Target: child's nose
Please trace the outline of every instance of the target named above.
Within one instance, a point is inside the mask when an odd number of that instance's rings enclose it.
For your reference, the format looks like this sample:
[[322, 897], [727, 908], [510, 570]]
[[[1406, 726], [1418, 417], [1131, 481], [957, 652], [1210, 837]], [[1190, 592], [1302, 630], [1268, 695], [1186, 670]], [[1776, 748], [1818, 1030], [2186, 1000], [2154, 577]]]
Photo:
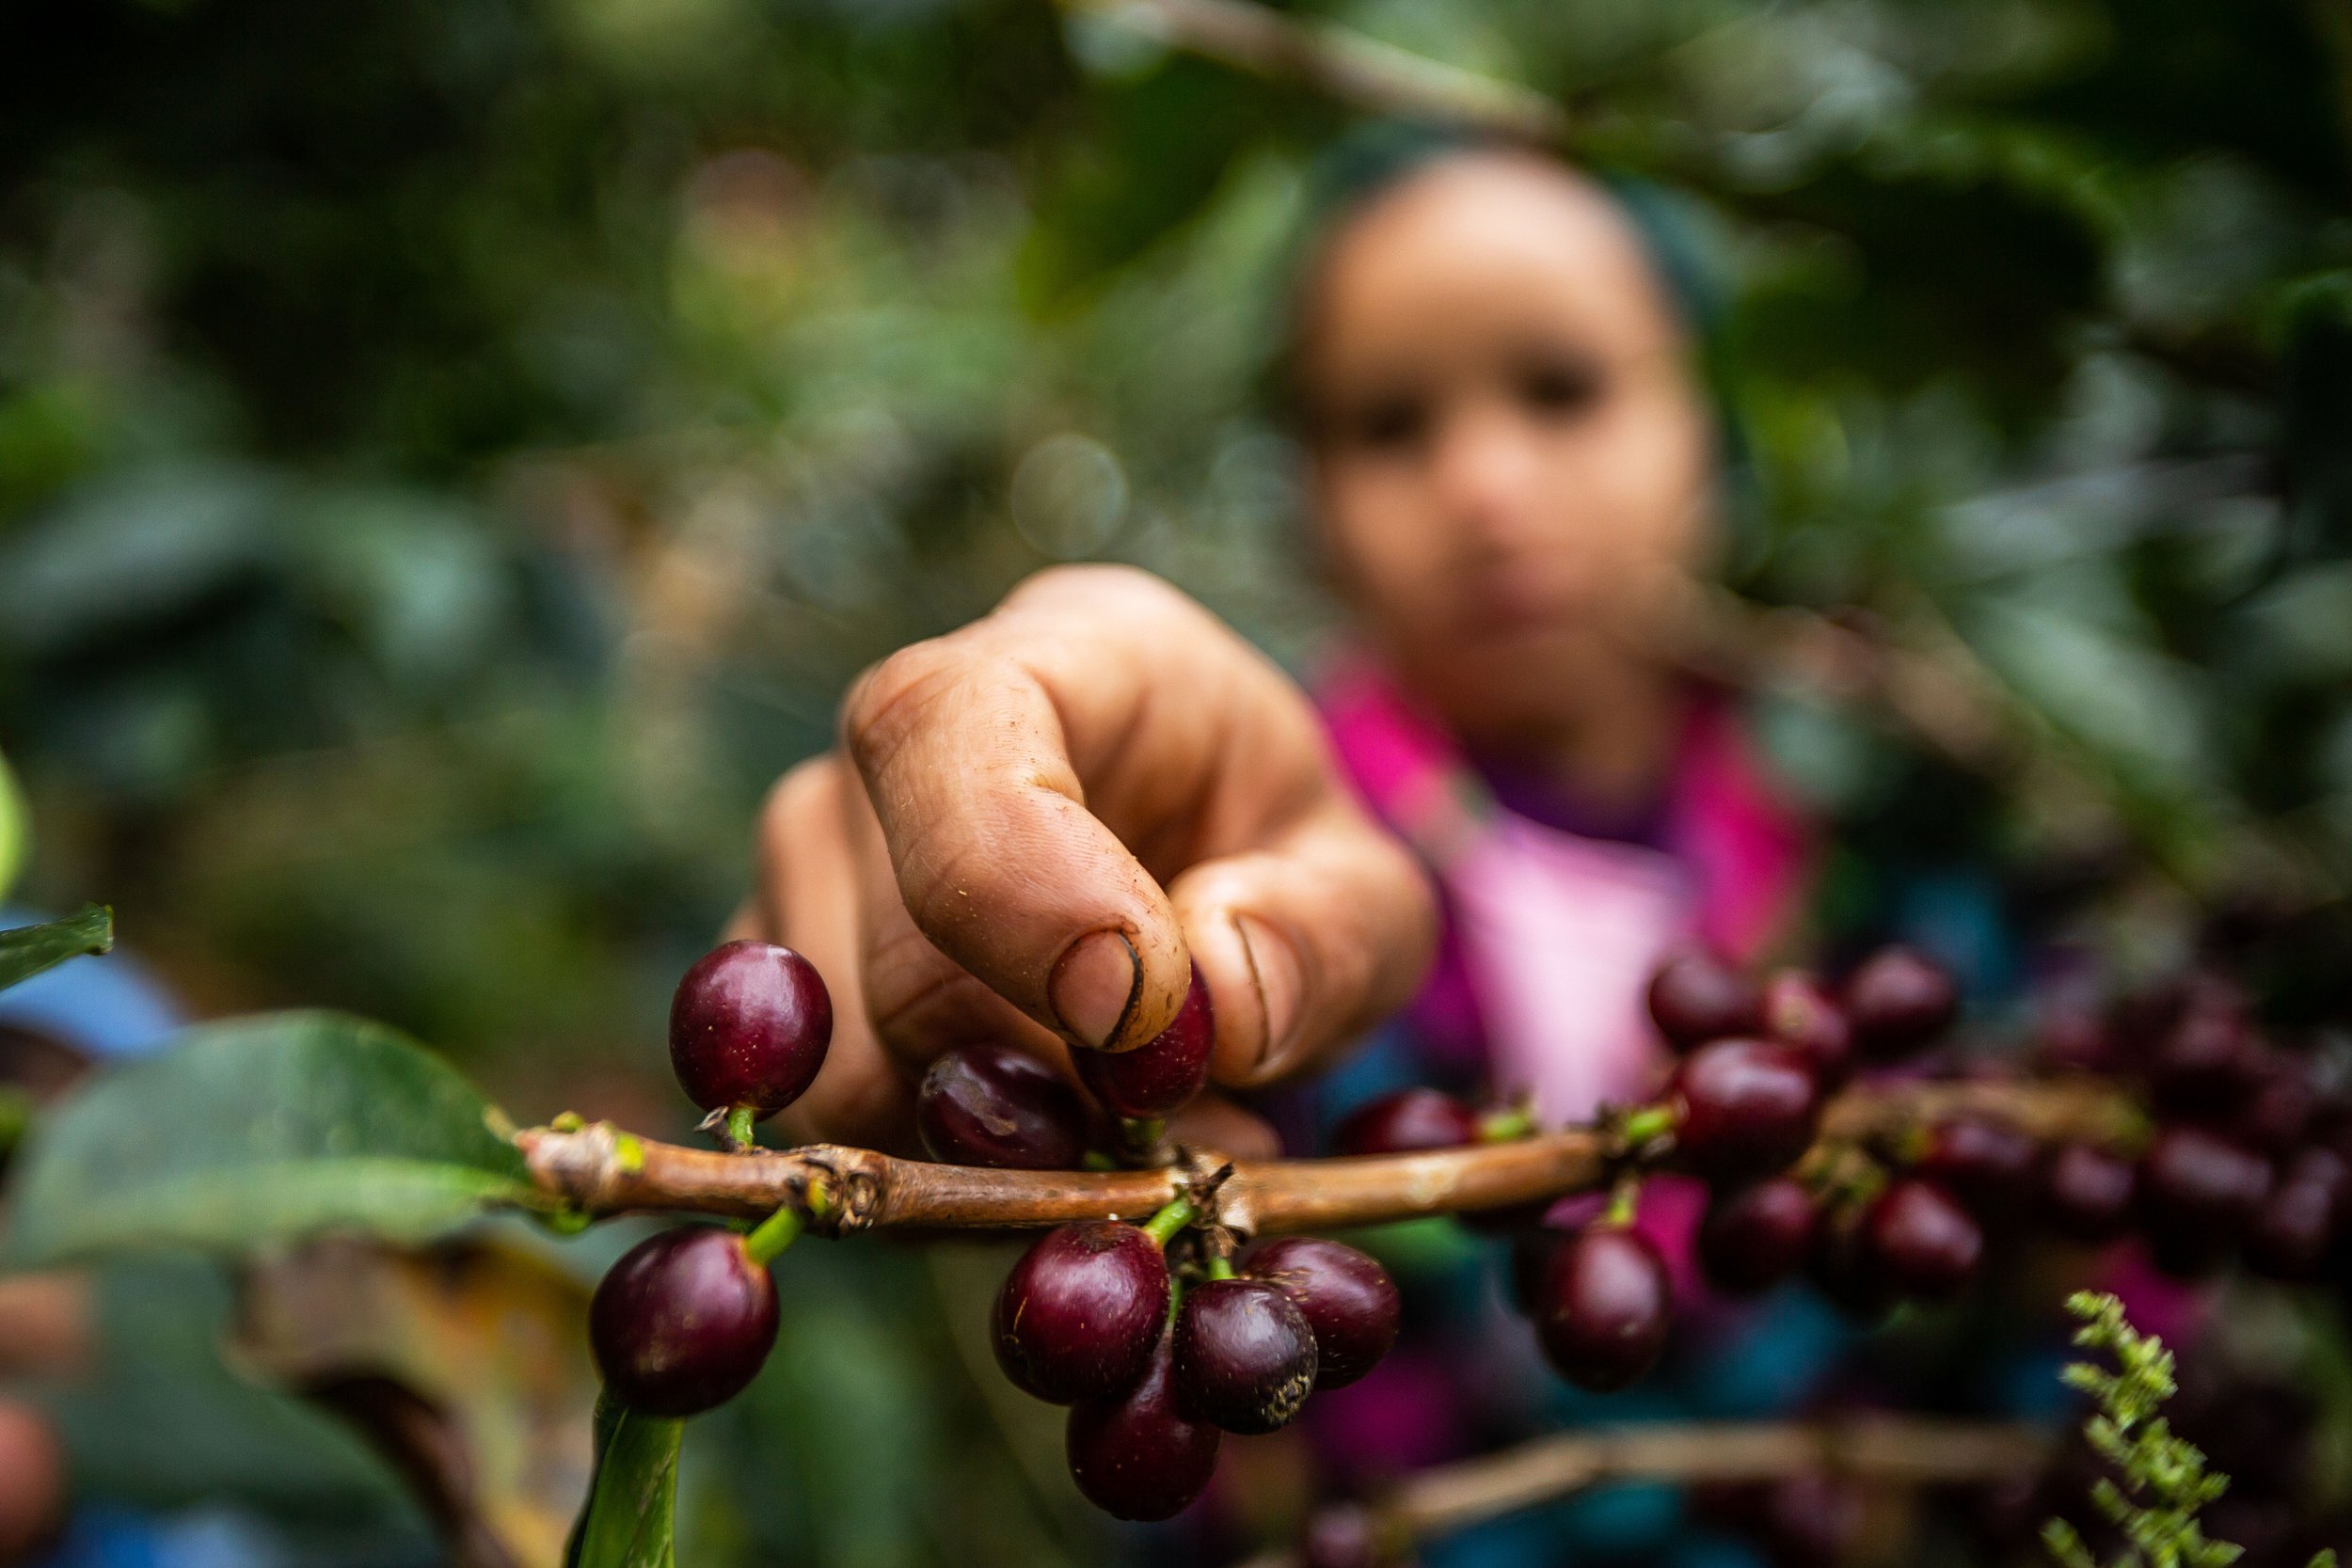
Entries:
[[1537, 513], [1545, 480], [1536, 433], [1501, 400], [1482, 400], [1458, 409], [1442, 426], [1431, 459], [1435, 495], [1450, 524], [1490, 545], [1505, 543]]

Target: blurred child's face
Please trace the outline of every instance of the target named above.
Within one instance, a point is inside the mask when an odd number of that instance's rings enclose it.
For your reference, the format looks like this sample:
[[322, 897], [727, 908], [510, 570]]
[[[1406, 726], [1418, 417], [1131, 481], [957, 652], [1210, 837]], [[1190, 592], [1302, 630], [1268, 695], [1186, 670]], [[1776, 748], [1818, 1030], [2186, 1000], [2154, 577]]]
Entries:
[[1311, 422], [1314, 494], [1332, 553], [1376, 641], [1412, 685], [1468, 736], [1502, 744], [1531, 743], [1592, 723], [1613, 705], [1661, 703], [1664, 680], [1645, 619], [1660, 614], [1661, 590], [1701, 562], [1713, 497], [1711, 427], [1686, 368], [1683, 334], [1626, 219], [1596, 185], [1535, 156], [1497, 152], [1449, 157], [1384, 193], [1334, 234], [1311, 280], [1300, 368]]

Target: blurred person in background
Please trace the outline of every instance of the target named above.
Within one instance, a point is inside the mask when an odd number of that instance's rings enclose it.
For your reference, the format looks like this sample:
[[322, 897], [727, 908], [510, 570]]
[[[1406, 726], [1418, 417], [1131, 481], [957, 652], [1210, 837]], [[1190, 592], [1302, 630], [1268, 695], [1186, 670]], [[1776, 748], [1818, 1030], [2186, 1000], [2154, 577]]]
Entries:
[[[1166, 1026], [1197, 963], [1217, 1011], [1216, 1084], [1246, 1093], [1320, 1071], [1374, 1038], [1313, 1091], [1320, 1106], [1261, 1100], [1295, 1135], [1385, 1088], [1425, 1082], [1494, 1101], [1525, 1094], [1550, 1123], [1645, 1094], [1662, 1060], [1641, 1005], [1647, 974], [1681, 942], [1752, 961], [1793, 927], [1807, 885], [1808, 832], [1758, 764], [1730, 702], [1681, 674], [1664, 654], [1677, 606], [1722, 546], [1725, 433], [1701, 368], [1700, 309], [1668, 240], [1631, 198], [1539, 154], [1386, 131], [1338, 151], [1301, 269], [1290, 370], [1318, 543], [1359, 625], [1310, 698], [1229, 630], [1161, 583], [1116, 569], [1072, 569], [1033, 578], [988, 618], [886, 660], [846, 701], [843, 750], [789, 773], [771, 799], [756, 897], [740, 928], [801, 948], [843, 984], [842, 1034], [794, 1132], [903, 1143], [911, 1085], [931, 1056], [977, 1034], [1018, 1036], [1044, 1053], [1137, 1043]], [[1484, 1255], [1402, 1261], [1414, 1326], [1384, 1370], [1325, 1404], [1323, 1460], [1343, 1486], [1469, 1451], [1575, 1409], [1531, 1396], [1532, 1347], [1495, 1312]], [[1708, 1368], [1713, 1409], [1792, 1398], [1832, 1331], [1817, 1324], [1744, 1378]], [[1186, 1132], [1238, 1154], [1271, 1151], [1272, 1130], [1229, 1103], [1198, 1108]], [[1462, 1540], [1447, 1560], [1540, 1560], [1560, 1540]], [[1695, 1217], [1687, 1193], [1666, 1203], [1670, 1229]], [[1655, 1550], [1659, 1529], [1643, 1525], [1619, 1544]]]

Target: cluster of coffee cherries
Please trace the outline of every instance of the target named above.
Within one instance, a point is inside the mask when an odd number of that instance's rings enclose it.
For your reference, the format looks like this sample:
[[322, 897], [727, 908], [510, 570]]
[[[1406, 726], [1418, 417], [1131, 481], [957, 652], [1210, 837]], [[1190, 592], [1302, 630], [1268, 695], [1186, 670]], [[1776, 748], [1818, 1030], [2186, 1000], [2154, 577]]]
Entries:
[[[1328, 1240], [1299, 1236], [1269, 1242], [1233, 1260], [1230, 1238], [1184, 1198], [1136, 1225], [1114, 1219], [1068, 1223], [1041, 1237], [1010, 1270], [993, 1311], [996, 1358], [1012, 1384], [1039, 1399], [1069, 1406], [1065, 1451], [1075, 1484], [1093, 1504], [1124, 1520], [1171, 1517], [1206, 1488], [1223, 1433], [1265, 1433], [1293, 1420], [1311, 1393], [1361, 1378], [1387, 1352], [1398, 1332], [1399, 1296], [1384, 1269], [1367, 1254]], [[1073, 1051], [1073, 1071], [1102, 1114], [1090, 1109], [1069, 1082], [1035, 1057], [1002, 1046], [976, 1043], [939, 1058], [918, 1090], [917, 1124], [928, 1150], [940, 1162], [1016, 1169], [1065, 1169], [1153, 1156], [1160, 1122], [1188, 1102], [1205, 1084], [1215, 1024], [1208, 994], [1197, 972], [1179, 1015], [1163, 1034], [1123, 1053]]]
[[[1668, 1267], [1654, 1243], [1633, 1226], [1638, 1172], [1658, 1164], [1704, 1178], [1713, 1193], [1698, 1245], [1708, 1280], [1730, 1294], [1756, 1294], [1805, 1266], [1842, 1302], [1890, 1306], [1897, 1297], [1947, 1297], [1967, 1283], [1982, 1249], [1982, 1234], [1957, 1190], [1971, 1185], [1975, 1126], [1930, 1142], [1911, 1169], [1869, 1182], [1851, 1169], [1814, 1169], [1813, 1149], [1825, 1100], [1863, 1069], [1898, 1063], [1931, 1043], [1951, 1024], [1958, 998], [1949, 974], [1911, 949], [1891, 946], [1871, 956], [1834, 989], [1813, 974], [1789, 970], [1759, 981], [1698, 952], [1672, 958], [1656, 973], [1648, 990], [1649, 1013], [1677, 1059], [1657, 1101], [1606, 1117], [1624, 1174], [1598, 1214], [1576, 1201], [1471, 1217], [1514, 1232], [1513, 1295], [1533, 1319], [1544, 1353], [1565, 1379], [1590, 1391], [1613, 1391], [1639, 1380], [1663, 1353], [1674, 1312]], [[1415, 1087], [1372, 1102], [1343, 1121], [1333, 1135], [1342, 1155], [1390, 1154], [1459, 1146], [1525, 1131], [1525, 1117], [1484, 1116], [1437, 1090]]]
[[[638, 1243], [607, 1272], [590, 1304], [590, 1344], [609, 1395], [629, 1409], [662, 1418], [686, 1418], [714, 1408], [741, 1392], [764, 1364], [777, 1334], [779, 1299], [767, 1265], [786, 1236], [768, 1226], [748, 1234], [699, 1224], [669, 1229]], [[833, 1023], [830, 995], [813, 965], [787, 948], [741, 940], [719, 946], [691, 966], [674, 995], [669, 1033], [672, 1065], [681, 1085], [732, 1145], [747, 1144], [752, 1125], [794, 1102], [813, 1082], [827, 1053]]]

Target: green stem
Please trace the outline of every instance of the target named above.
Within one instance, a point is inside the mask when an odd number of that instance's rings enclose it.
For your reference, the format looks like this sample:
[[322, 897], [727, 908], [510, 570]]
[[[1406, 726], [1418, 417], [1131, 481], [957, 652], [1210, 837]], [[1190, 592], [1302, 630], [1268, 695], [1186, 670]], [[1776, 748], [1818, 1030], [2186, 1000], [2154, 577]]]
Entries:
[[1147, 1153], [1156, 1148], [1166, 1133], [1166, 1121], [1162, 1118], [1137, 1118], [1120, 1117], [1119, 1123], [1122, 1138], [1128, 1148], [1139, 1153]]
[[781, 1254], [803, 1232], [804, 1222], [799, 1211], [788, 1203], [780, 1207], [745, 1237], [745, 1252], [755, 1264], [766, 1265]]
[[737, 1105], [727, 1111], [723, 1131], [723, 1138], [731, 1148], [738, 1150], [749, 1148], [754, 1145], [756, 1109], [749, 1105]]
[[1680, 1119], [1676, 1107], [1669, 1102], [1639, 1107], [1628, 1113], [1618, 1126], [1620, 1137], [1629, 1148], [1638, 1148], [1672, 1132]]
[[1490, 1112], [1479, 1118], [1476, 1134], [1482, 1143], [1498, 1143], [1515, 1141], [1532, 1136], [1540, 1129], [1531, 1104], [1523, 1103]]
[[1634, 1224], [1642, 1182], [1639, 1175], [1629, 1171], [1618, 1178], [1612, 1189], [1609, 1202], [1599, 1223], [1612, 1227], [1624, 1228]]
[[684, 1422], [623, 1409], [612, 1425], [598, 1460], [586, 1510], [575, 1531], [577, 1548], [571, 1560], [577, 1568], [675, 1568], [674, 1514], [677, 1458]]
[[1164, 1249], [1177, 1233], [1197, 1217], [1197, 1211], [1188, 1198], [1180, 1196], [1172, 1200], [1154, 1213], [1141, 1227]]
[[1089, 1172], [1103, 1173], [1115, 1171], [1124, 1168], [1107, 1154], [1096, 1149], [1088, 1149], [1082, 1157], [1081, 1167]]
[[1229, 1280], [1235, 1277], [1235, 1271], [1230, 1259], [1220, 1256], [1209, 1259], [1206, 1271], [1211, 1280]]

